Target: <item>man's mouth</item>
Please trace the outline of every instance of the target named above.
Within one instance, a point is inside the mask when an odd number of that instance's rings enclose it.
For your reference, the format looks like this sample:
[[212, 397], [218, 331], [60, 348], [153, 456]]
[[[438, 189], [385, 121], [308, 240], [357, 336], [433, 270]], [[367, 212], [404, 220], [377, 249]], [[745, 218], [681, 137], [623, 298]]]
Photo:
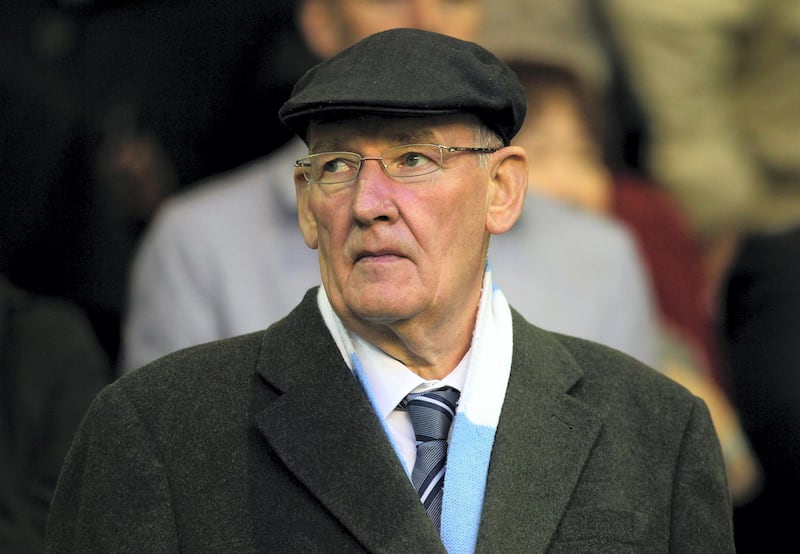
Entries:
[[355, 259], [356, 263], [364, 261], [369, 262], [393, 261], [405, 257], [395, 251], [387, 250], [380, 250], [382, 251], [366, 252], [362, 252], [357, 255]]

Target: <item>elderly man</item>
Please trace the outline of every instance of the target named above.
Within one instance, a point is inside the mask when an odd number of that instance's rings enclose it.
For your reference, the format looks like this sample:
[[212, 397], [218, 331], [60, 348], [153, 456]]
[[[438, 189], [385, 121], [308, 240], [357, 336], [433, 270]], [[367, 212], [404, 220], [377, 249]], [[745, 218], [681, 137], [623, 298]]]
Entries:
[[306, 141], [310, 154], [298, 160], [295, 176], [300, 228], [307, 244], [318, 251], [322, 287], [310, 290], [294, 312], [265, 331], [196, 347], [166, 357], [124, 377], [101, 393], [89, 412], [63, 471], [49, 520], [48, 551], [468, 552], [645, 550], [732, 551], [730, 508], [721, 453], [705, 405], [678, 385], [626, 355], [597, 344], [544, 331], [526, 322], [506, 301], [487, 263], [490, 236], [508, 231], [519, 217], [526, 193], [526, 153], [509, 142], [524, 120], [525, 96], [512, 70], [476, 44], [422, 30], [397, 29], [375, 34], [312, 69], [299, 81], [280, 114], [283, 121]]

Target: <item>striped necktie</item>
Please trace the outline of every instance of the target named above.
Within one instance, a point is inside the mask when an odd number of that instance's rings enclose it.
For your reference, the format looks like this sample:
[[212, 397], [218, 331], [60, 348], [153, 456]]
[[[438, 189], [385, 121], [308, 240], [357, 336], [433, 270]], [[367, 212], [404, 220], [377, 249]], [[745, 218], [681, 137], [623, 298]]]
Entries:
[[418, 394], [409, 394], [400, 405], [408, 411], [415, 432], [417, 451], [416, 461], [412, 470], [412, 483], [433, 523], [439, 530], [441, 517], [448, 434], [454, 415], [460, 392], [450, 387], [445, 387]]

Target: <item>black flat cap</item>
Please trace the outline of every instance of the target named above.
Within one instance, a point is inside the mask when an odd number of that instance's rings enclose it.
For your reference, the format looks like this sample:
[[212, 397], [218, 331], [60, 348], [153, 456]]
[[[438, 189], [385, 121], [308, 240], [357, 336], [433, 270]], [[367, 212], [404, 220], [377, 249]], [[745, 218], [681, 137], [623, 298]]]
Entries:
[[525, 117], [526, 103], [525, 93], [514, 72], [489, 51], [474, 43], [431, 32], [413, 29], [392, 29], [368, 37], [309, 70], [295, 85], [290, 98], [279, 111], [280, 120], [303, 139], [311, 121], [356, 114], [374, 114], [396, 116], [425, 116], [469, 113], [476, 115], [507, 144], [518, 131]]

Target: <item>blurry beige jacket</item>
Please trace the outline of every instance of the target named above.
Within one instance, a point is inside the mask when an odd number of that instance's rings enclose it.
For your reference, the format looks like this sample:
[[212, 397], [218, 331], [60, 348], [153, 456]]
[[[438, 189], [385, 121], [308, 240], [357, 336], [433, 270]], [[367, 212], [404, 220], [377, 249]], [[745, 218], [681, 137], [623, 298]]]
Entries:
[[608, 17], [619, 42], [634, 85], [651, 117], [652, 146], [649, 159], [656, 178], [676, 193], [698, 231], [708, 238], [724, 230], [770, 229], [800, 222], [800, 3], [796, 0], [672, 0], [668, 2], [643, 2], [639, 0], [607, 0]]

